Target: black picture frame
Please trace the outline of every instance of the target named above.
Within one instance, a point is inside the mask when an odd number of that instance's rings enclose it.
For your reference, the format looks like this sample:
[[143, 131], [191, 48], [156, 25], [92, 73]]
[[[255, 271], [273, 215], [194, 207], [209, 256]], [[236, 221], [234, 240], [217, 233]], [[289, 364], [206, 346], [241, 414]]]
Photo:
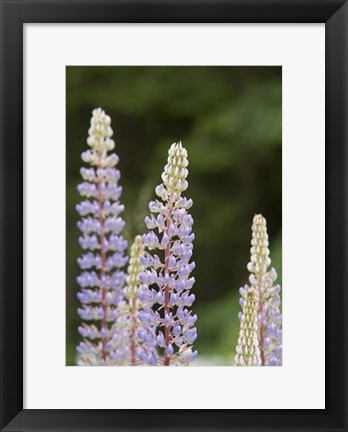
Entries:
[[[348, 8], [346, 0], [222, 0], [172, 1], [56, 0], [52, 1], [1, 0], [1, 149], [0, 160], [1, 164], [0, 261], [1, 294], [0, 343], [0, 431], [112, 431], [130, 430], [211, 431], [227, 430], [234, 431], [348, 431], [348, 398], [347, 385], [348, 375], [347, 336], [348, 332], [347, 247], [347, 200], [348, 150], [347, 143], [348, 85]], [[326, 152], [326, 230], [326, 408], [322, 410], [181, 410], [136, 410], [130, 415], [129, 410], [23, 410], [23, 180], [23, 23], [100, 23], [325, 23], [326, 122], [325, 126]], [[315, 362], [315, 353], [298, 353], [308, 362]], [[301, 381], [297, 389], [301, 392]]]

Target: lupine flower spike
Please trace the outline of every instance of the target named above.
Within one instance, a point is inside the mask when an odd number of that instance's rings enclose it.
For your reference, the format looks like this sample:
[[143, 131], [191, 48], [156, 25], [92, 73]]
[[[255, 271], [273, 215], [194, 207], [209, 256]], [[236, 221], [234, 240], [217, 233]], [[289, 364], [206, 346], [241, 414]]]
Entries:
[[[252, 223], [251, 260], [247, 266], [250, 273], [249, 280], [252, 287], [256, 290], [258, 297], [258, 335], [262, 365], [267, 366], [278, 366], [282, 365], [282, 316], [280, 310], [280, 285], [274, 285], [277, 275], [275, 268], [268, 269], [271, 263], [268, 237], [265, 217], [261, 215], [255, 215]], [[247, 284], [245, 287], [240, 289], [241, 297], [241, 305], [244, 306], [245, 298], [249, 288]]]
[[140, 348], [139, 343], [139, 338], [137, 334], [140, 326], [140, 322], [137, 314], [141, 314], [144, 304], [138, 298], [139, 291], [144, 286], [139, 277], [140, 272], [144, 271], [144, 267], [140, 259], [141, 255], [145, 252], [141, 236], [136, 236], [131, 248], [127, 279], [126, 280], [126, 286], [124, 290], [124, 300], [118, 306], [118, 316], [116, 324], [116, 330], [113, 337], [115, 349], [112, 354], [119, 365], [126, 365], [135, 366], [142, 363], [139, 359], [137, 354]]
[[241, 366], [260, 366], [261, 362], [258, 338], [258, 327], [257, 323], [258, 315], [257, 306], [258, 298], [256, 290], [253, 288], [249, 288], [245, 295], [245, 300], [243, 308], [243, 313], [241, 319], [241, 323], [238, 344], [236, 350], [237, 354], [235, 357], [235, 364]]
[[[192, 255], [194, 235], [192, 231], [193, 220], [188, 210], [192, 205], [192, 200], [182, 197], [182, 193], [188, 188], [187, 180], [188, 170], [187, 152], [181, 143], [171, 145], [168, 156], [168, 162], [164, 169], [162, 176], [163, 183], [156, 187], [156, 194], [161, 199], [150, 202], [149, 207], [152, 217], [146, 217], [145, 222], [149, 230], [148, 234], [143, 235], [143, 241], [147, 250], [141, 258], [146, 270], [139, 275], [145, 286], [139, 293], [139, 299], [147, 304], [138, 316], [142, 324], [137, 334], [143, 342], [138, 354], [140, 359], [150, 365], [188, 365], [197, 355], [197, 351], [192, 351], [192, 345], [198, 336], [194, 325], [198, 317], [192, 314], [190, 308], [195, 299], [195, 295], [190, 292], [195, 281], [190, 275], [195, 266], [194, 262], [189, 263]], [[157, 230], [157, 234], [152, 230]]]
[[115, 330], [116, 308], [123, 297], [123, 289], [126, 277], [123, 268], [127, 262], [124, 252], [128, 244], [120, 234], [125, 224], [120, 215], [125, 207], [118, 202], [123, 188], [117, 184], [120, 178], [120, 171], [114, 167], [118, 164], [119, 158], [115, 153], [107, 154], [114, 149], [115, 144], [112, 139], [111, 118], [100, 108], [93, 111], [87, 142], [91, 149], [82, 153], [82, 160], [89, 165], [88, 169], [84, 167], [79, 170], [84, 181], [77, 187], [80, 195], [86, 198], [76, 208], [81, 217], [78, 226], [83, 235], [79, 238], [80, 245], [86, 252], [77, 260], [82, 272], [77, 279], [81, 289], [78, 293], [78, 298], [83, 305], [77, 310], [84, 323], [78, 328], [83, 340], [77, 347], [79, 365], [106, 365], [115, 364], [112, 358], [113, 346], [113, 334]]

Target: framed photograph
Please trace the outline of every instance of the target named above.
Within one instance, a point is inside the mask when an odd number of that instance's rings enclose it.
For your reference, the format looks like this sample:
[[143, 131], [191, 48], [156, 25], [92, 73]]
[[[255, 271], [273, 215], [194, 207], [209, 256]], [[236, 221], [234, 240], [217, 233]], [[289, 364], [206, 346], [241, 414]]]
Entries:
[[1, 1], [1, 344], [0, 429], [5, 431], [142, 430], [275, 430], [348, 431], [347, 402], [347, 165], [348, 6], [346, 1], [187, 1]]

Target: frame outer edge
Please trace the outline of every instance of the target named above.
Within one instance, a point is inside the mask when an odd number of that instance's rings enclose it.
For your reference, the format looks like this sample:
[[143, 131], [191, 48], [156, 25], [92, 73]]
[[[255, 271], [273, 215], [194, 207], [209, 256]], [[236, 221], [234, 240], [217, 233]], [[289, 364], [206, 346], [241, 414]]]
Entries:
[[[51, 421], [60, 416], [59, 412], [44, 413], [45, 410], [22, 410], [23, 382], [23, 355], [22, 338], [23, 334], [22, 293], [19, 287], [23, 286], [23, 229], [22, 225], [23, 203], [23, 157], [22, 153], [23, 133], [23, 114], [22, 109], [23, 91], [22, 68], [23, 70], [22, 26], [23, 22], [33, 22], [26, 19], [24, 11], [34, 2], [29, 0], [21, 3], [14, 1], [12, 5], [22, 5], [21, 15], [17, 7], [9, 7], [10, 3], [0, 0], [1, 22], [1, 91], [2, 97], [0, 111], [1, 126], [0, 181], [1, 202], [0, 225], [0, 279], [1, 283], [0, 300], [0, 376], [1, 380], [0, 395], [0, 430], [49, 430], [55, 427]], [[316, 430], [347, 431], [348, 422], [347, 401], [348, 378], [347, 369], [348, 357], [347, 348], [348, 321], [346, 317], [347, 305], [347, 254], [348, 234], [347, 230], [348, 202], [348, 179], [347, 122], [348, 118], [347, 99], [347, 36], [348, 8], [346, 3], [328, 19], [326, 47], [334, 47], [337, 52], [331, 59], [331, 66], [327, 55], [326, 63], [327, 77], [332, 79], [326, 90], [326, 104], [331, 99], [332, 113], [327, 112], [327, 123], [326, 138], [335, 148], [336, 154], [326, 162], [333, 177], [326, 188], [329, 197], [327, 207], [328, 220], [334, 241], [327, 237], [327, 246], [333, 258], [328, 257], [331, 267], [328, 281], [334, 288], [336, 283], [343, 302], [328, 302], [327, 306], [331, 317], [337, 317], [336, 323], [331, 323], [345, 343], [335, 351], [329, 350], [337, 340], [329, 340], [335, 334], [326, 330], [328, 352], [332, 369], [337, 368], [332, 375], [331, 388], [327, 387], [331, 394], [338, 392], [330, 407], [332, 423]], [[73, 430], [69, 421], [69, 415], [65, 413], [64, 425], [59, 430]], [[45, 13], [40, 13], [37, 22], [45, 22]], [[47, 6], [47, 2], [36, 2], [36, 11], [39, 6]], [[57, 22], [50, 13], [50, 22]], [[28, 421], [33, 414], [37, 421]], [[340, 183], [344, 188], [334, 190]], [[58, 3], [64, 8], [63, 2], [56, 2], [56, 7]], [[327, 8], [330, 2], [323, 2]], [[12, 290], [4, 288], [13, 286]], [[336, 276], [333, 267], [338, 271]], [[32, 10], [28, 15], [32, 18]]]
[[326, 143], [326, 168], [331, 176], [327, 176], [326, 187], [326, 266], [328, 270], [326, 274], [326, 316], [331, 318], [330, 329], [326, 322], [326, 361], [328, 366], [326, 370], [326, 391], [327, 395], [326, 408], [339, 430], [348, 431], [348, 402], [347, 398], [348, 388], [348, 321], [347, 317], [348, 305], [348, 227], [347, 223], [348, 219], [348, 3], [346, 2], [326, 23], [325, 49], [326, 53], [326, 87], [325, 91], [326, 129], [325, 133]]
[[0, 392], [0, 430], [23, 409], [23, 256], [23, 111], [22, 107], [23, 99], [23, 50], [22, 23], [17, 10], [10, 10], [7, 2], [1, 2], [1, 115], [1, 136], [0, 179], [1, 183], [0, 246], [0, 306], [1, 310], [0, 325], [0, 377], [1, 381]]

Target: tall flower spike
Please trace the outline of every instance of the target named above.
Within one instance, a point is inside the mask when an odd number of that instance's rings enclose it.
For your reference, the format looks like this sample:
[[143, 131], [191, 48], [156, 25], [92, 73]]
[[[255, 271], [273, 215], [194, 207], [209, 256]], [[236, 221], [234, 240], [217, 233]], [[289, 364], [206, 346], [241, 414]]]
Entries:
[[[281, 299], [280, 298], [280, 285], [273, 285], [278, 275], [273, 267], [268, 270], [271, 263], [268, 237], [265, 217], [261, 215], [255, 215], [253, 221], [252, 227], [251, 254], [251, 260], [247, 266], [250, 273], [249, 280], [252, 287], [254, 287], [258, 295], [258, 335], [259, 339], [262, 365], [269, 366], [278, 366], [282, 365], [282, 316], [280, 310]], [[241, 297], [241, 305], [243, 306], [245, 300], [245, 296], [248, 290], [248, 285], [240, 289]]]
[[89, 164], [88, 168], [82, 167], [80, 172], [84, 181], [78, 185], [78, 190], [81, 196], [86, 198], [75, 207], [81, 216], [78, 226], [82, 233], [79, 239], [80, 246], [87, 252], [77, 259], [82, 272], [77, 279], [80, 289], [78, 293], [78, 298], [83, 305], [77, 310], [84, 323], [78, 329], [84, 340], [77, 346], [78, 360], [78, 365], [109, 365], [115, 363], [110, 355], [113, 350], [113, 340], [114, 324], [117, 312], [116, 307], [123, 297], [123, 289], [126, 277], [122, 268], [126, 265], [128, 258], [123, 254], [128, 244], [120, 234], [126, 224], [120, 216], [125, 207], [118, 202], [123, 188], [117, 184], [120, 178], [120, 171], [116, 168], [119, 158], [115, 153], [107, 154], [115, 148], [115, 144], [112, 139], [111, 118], [99, 107], [93, 111], [87, 142], [91, 149], [82, 153], [82, 160]]
[[249, 288], [246, 293], [241, 320], [240, 330], [238, 342], [236, 350], [237, 354], [235, 357], [235, 364], [241, 366], [260, 366], [261, 362], [257, 330], [258, 330], [257, 319], [258, 314], [257, 309], [257, 304], [258, 298], [256, 290], [253, 288]]
[[137, 314], [142, 312], [144, 304], [138, 297], [139, 291], [144, 287], [138, 275], [145, 269], [140, 259], [141, 255], [145, 252], [141, 236], [136, 236], [131, 248], [126, 287], [124, 289], [124, 300], [118, 306], [118, 316], [115, 325], [115, 330], [113, 338], [114, 344], [114, 349], [110, 356], [118, 363], [116, 364], [135, 366], [142, 363], [139, 359], [137, 354], [140, 348], [139, 339], [137, 335], [140, 325], [140, 321]]
[[[146, 217], [145, 222], [149, 230], [148, 234], [143, 235], [143, 242], [148, 251], [159, 251], [159, 255], [146, 251], [141, 259], [146, 269], [139, 276], [146, 286], [139, 292], [139, 299], [147, 305], [139, 316], [142, 326], [137, 333], [142, 341], [142, 346], [138, 354], [140, 359], [150, 365], [188, 365], [197, 355], [197, 351], [192, 351], [192, 345], [197, 337], [197, 332], [194, 326], [198, 316], [192, 314], [190, 308], [195, 299], [195, 295], [190, 291], [195, 281], [190, 275], [195, 266], [194, 262], [189, 263], [192, 255], [194, 235], [192, 231], [193, 220], [188, 210], [192, 205], [192, 200], [180, 196], [188, 187], [187, 177], [188, 173], [187, 150], [179, 143], [173, 143], [168, 152], [168, 162], [164, 169], [162, 176], [163, 183], [156, 187], [156, 194], [161, 199], [150, 202], [149, 207], [152, 217]], [[157, 234], [152, 230], [157, 230]]]

